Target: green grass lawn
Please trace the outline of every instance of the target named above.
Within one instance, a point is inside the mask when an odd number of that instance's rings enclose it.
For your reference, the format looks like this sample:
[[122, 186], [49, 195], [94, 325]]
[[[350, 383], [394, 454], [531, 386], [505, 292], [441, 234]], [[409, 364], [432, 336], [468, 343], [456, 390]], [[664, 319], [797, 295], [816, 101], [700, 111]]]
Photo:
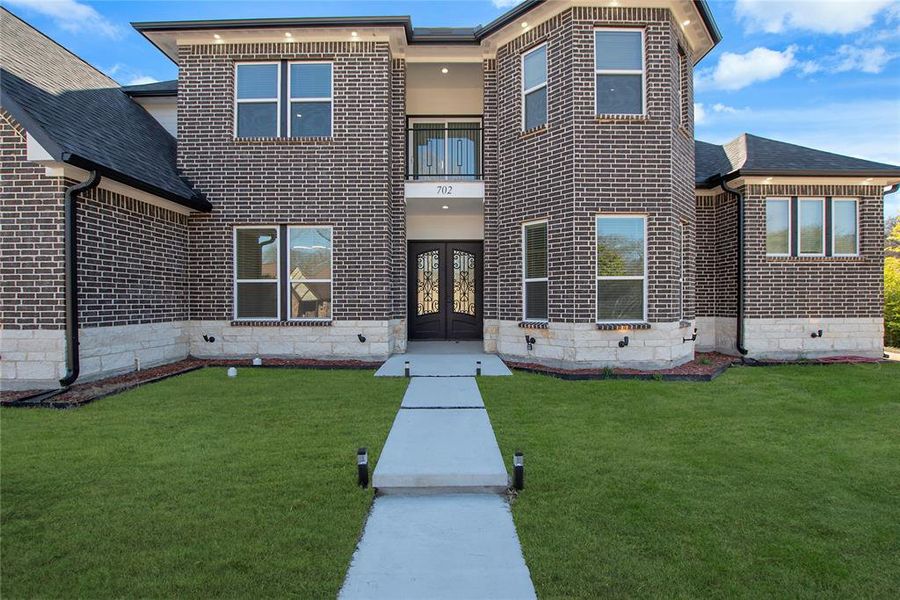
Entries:
[[356, 487], [356, 447], [368, 446], [373, 465], [400, 403], [406, 383], [403, 379], [373, 378], [371, 371], [241, 370], [238, 379], [228, 380], [223, 369], [205, 369], [127, 392], [72, 411], [4, 409], [0, 413], [0, 479], [2, 483], [2, 597], [269, 597], [334, 598], [341, 584], [373, 495]]
[[611, 381], [571, 382], [520, 373], [511, 378], [482, 378], [480, 386], [505, 459], [519, 447], [526, 453], [526, 488], [513, 505], [513, 515], [535, 586], [541, 598], [659, 597], [672, 598], [820, 598], [900, 598], [900, 364], [734, 368], [712, 383]]

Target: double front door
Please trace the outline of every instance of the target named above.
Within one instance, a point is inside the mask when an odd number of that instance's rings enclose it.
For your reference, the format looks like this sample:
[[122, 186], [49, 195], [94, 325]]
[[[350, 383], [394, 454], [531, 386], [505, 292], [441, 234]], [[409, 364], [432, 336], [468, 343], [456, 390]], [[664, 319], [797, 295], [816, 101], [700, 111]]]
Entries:
[[481, 242], [424, 242], [409, 242], [408, 319], [408, 339], [413, 340], [473, 340], [482, 339], [483, 323], [482, 311], [483, 297], [483, 247]]

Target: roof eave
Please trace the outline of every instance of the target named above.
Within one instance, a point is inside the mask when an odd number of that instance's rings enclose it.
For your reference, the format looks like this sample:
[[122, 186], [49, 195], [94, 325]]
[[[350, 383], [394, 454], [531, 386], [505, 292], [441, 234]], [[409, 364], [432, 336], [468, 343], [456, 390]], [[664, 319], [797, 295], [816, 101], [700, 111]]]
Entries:
[[62, 157], [62, 161], [84, 170], [96, 171], [101, 175], [115, 180], [121, 183], [198, 212], [209, 212], [213, 209], [211, 203], [197, 194], [187, 197], [159, 187], [83, 157], [71, 153], [65, 152]]

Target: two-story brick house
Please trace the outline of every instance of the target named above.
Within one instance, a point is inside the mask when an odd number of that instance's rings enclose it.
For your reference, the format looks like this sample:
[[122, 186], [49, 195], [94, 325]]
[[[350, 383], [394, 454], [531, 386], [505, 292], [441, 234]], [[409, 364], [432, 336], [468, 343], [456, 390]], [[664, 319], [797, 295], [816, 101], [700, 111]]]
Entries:
[[705, 1], [526, 1], [495, 21], [477, 29], [413, 28], [407, 17], [283, 19], [139, 23], [134, 27], [179, 66], [179, 80], [123, 89], [10, 14], [3, 11], [2, 153], [4, 229], [2, 369], [5, 387], [45, 385], [62, 376], [97, 376], [186, 357], [288, 357], [381, 359], [405, 350], [408, 339], [483, 340], [485, 350], [511, 359], [567, 368], [618, 366], [660, 368], [688, 362], [699, 349], [764, 358], [882, 354], [882, 207], [885, 188], [900, 182], [900, 168], [745, 135], [724, 146], [693, 142], [692, 70], [720, 38]]

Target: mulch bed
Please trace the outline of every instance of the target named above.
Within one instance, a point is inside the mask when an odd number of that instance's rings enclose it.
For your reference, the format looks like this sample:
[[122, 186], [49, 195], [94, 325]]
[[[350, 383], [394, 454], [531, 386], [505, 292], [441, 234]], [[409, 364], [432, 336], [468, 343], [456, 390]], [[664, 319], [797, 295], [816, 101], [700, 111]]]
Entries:
[[532, 363], [506, 362], [508, 366], [513, 369], [549, 375], [555, 377], [572, 380], [607, 379], [634, 379], [680, 381], [710, 381], [719, 375], [735, 362], [740, 360], [734, 357], [718, 353], [696, 353], [694, 360], [670, 369], [654, 370], [642, 370], [621, 368], [603, 369], [567, 369], [551, 368], [543, 365]]
[[297, 368], [320, 369], [376, 369], [383, 363], [350, 360], [340, 361], [327, 361], [307, 359], [265, 359], [262, 367], [252, 367], [250, 359], [233, 359], [227, 360], [190, 358], [161, 366], [89, 382], [73, 385], [65, 391], [48, 397], [29, 398], [42, 393], [42, 390], [15, 391], [0, 391], [0, 406], [64, 408], [71, 408], [84, 405], [98, 399], [145, 384], [206, 367]]

